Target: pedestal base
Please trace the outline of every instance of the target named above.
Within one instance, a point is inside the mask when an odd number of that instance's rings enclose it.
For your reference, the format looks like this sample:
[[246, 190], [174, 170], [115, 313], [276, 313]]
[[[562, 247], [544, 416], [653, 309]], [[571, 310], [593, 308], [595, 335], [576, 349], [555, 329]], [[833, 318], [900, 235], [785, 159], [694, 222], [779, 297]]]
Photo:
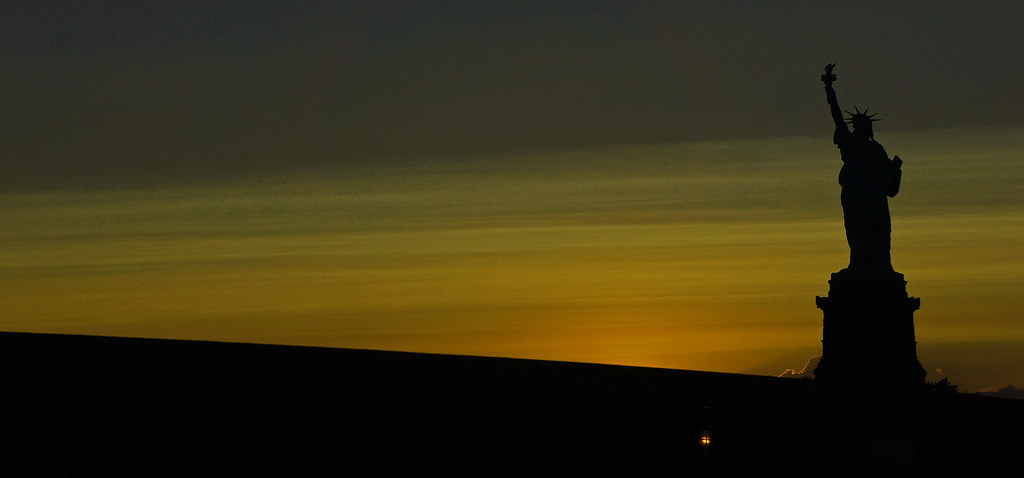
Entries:
[[816, 305], [824, 311], [822, 350], [822, 356], [814, 373], [815, 379], [824, 382], [895, 386], [913, 386], [923, 384], [926, 373], [917, 358], [913, 314], [920, 306], [920, 298], [908, 297], [905, 281], [902, 274], [896, 273], [882, 277], [856, 277], [848, 274], [834, 273], [830, 282], [828, 297], [816, 297]]

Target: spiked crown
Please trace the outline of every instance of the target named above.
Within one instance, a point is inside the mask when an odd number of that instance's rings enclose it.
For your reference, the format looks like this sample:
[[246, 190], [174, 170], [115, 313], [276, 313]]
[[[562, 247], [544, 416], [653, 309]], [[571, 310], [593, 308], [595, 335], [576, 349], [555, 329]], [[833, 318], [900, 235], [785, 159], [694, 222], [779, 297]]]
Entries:
[[855, 105], [855, 113], [852, 113], [847, 110], [843, 110], [851, 116], [845, 119], [846, 123], [854, 125], [855, 129], [859, 125], [863, 125], [865, 124], [870, 125], [870, 123], [883, 120], [881, 119], [873, 119], [878, 113], [867, 115], [869, 108], [866, 108], [862, 113]]

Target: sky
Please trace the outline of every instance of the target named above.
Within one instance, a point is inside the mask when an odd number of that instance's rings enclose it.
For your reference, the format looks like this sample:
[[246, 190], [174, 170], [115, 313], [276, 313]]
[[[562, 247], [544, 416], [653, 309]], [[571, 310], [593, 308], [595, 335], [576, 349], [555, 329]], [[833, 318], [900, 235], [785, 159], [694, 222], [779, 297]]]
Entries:
[[609, 2], [76, 2], [12, 2], [0, 6], [0, 56], [3, 60], [0, 177], [0, 329], [314, 345], [581, 361], [775, 375], [820, 353], [821, 315], [813, 300], [848, 259], [836, 178], [840, 164], [819, 74], [826, 63], [835, 61], [840, 104], [880, 113], [875, 138], [905, 161], [901, 194], [889, 202], [893, 218], [893, 263], [923, 307], [915, 314], [919, 356], [933, 382], [945, 376], [966, 391], [1024, 384], [1022, 178], [1024, 92], [1011, 79], [1022, 77], [1024, 7], [998, 2]]

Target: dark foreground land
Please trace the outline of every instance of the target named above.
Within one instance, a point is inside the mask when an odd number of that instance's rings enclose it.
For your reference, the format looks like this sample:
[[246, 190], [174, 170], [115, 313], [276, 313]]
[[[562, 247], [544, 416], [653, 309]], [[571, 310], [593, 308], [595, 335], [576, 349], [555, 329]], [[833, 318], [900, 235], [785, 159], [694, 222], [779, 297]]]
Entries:
[[688, 476], [696, 472], [723, 474], [771, 471], [836, 474], [897, 470], [912, 476], [997, 471], [1024, 456], [1024, 401], [921, 390], [872, 389], [856, 382], [846, 387], [828, 387], [805, 380], [674, 370], [528, 360], [304, 347], [0, 332], [0, 476], [247, 476], [270, 473], [279, 476], [365, 475], [416, 474], [536, 475], [565, 474]]

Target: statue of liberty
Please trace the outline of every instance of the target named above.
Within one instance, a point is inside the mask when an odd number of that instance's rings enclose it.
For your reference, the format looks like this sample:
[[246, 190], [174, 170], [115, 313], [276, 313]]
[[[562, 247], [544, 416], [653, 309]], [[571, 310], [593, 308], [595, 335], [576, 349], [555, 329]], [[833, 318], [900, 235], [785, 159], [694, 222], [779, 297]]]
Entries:
[[[902, 160], [897, 156], [890, 160], [884, 148], [874, 139], [872, 126], [874, 114], [868, 115], [868, 108], [862, 112], [855, 107], [855, 113], [845, 112], [851, 116], [845, 120], [832, 84], [837, 78], [832, 72], [835, 63], [826, 66], [821, 79], [825, 84], [826, 96], [835, 125], [834, 142], [840, 150], [843, 163], [839, 176], [846, 234], [850, 250], [850, 265], [838, 274], [850, 277], [884, 277], [896, 274], [891, 264], [890, 248], [891, 226], [887, 197], [895, 197], [899, 190]], [[852, 132], [848, 129], [847, 123], [853, 126]]]

